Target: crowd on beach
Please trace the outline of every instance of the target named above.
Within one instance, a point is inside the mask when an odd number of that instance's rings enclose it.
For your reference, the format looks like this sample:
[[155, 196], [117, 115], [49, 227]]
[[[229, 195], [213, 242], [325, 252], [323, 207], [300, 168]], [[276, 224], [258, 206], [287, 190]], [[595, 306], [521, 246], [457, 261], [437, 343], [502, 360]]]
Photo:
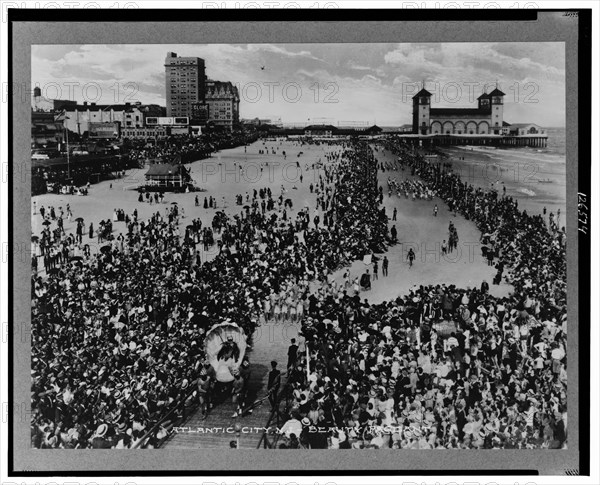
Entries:
[[205, 133], [199, 136], [187, 135], [173, 135], [154, 143], [149, 143], [145, 140], [129, 140], [127, 144], [128, 158], [144, 163], [149, 159], [159, 159], [166, 163], [187, 163], [197, 160], [193, 157], [206, 157], [216, 151], [227, 148], [244, 145], [254, 140], [257, 136], [242, 132], [216, 132], [212, 133]]
[[[137, 211], [125, 217], [125, 229], [95, 254], [81, 253], [82, 237], [44, 228], [54, 235], [50, 245], [68, 247], [55, 270], [43, 278], [34, 273], [32, 280], [32, 445], [43, 448], [128, 448], [134, 446], [163, 416], [203, 386], [211, 372], [204, 360], [203, 338], [210, 327], [227, 319], [240, 325], [249, 336], [262, 320], [299, 321], [308, 352], [297, 352], [288, 363], [288, 380], [282, 391], [289, 419], [278, 446], [285, 448], [561, 448], [567, 441], [566, 279], [564, 231], [518, 209], [517, 200], [470, 186], [445, 166], [429, 163], [398, 140], [388, 139], [376, 150], [392, 153], [414, 178], [414, 185], [440, 198], [454, 211], [475, 222], [488, 249], [503, 266], [499, 276], [516, 290], [504, 299], [491, 297], [488, 285], [462, 289], [451, 285], [419, 286], [395, 300], [371, 305], [348, 280], [335, 284], [329, 275], [366, 254], [383, 253], [392, 242], [377, 176], [378, 161], [370, 145], [355, 141], [327, 154], [326, 163], [318, 164], [313, 188], [319, 203], [314, 211], [284, 204], [284, 187], [279, 196], [266, 188], [248, 194], [249, 204], [232, 217], [216, 212], [211, 229], [192, 219], [183, 231], [183, 217], [176, 204], [157, 211], [148, 221], [138, 221]], [[214, 260], [202, 262], [197, 244], [218, 247]]]
[[489, 248], [507, 270], [504, 279], [515, 291], [503, 299], [490, 296], [487, 282], [476, 288], [458, 288], [453, 285], [414, 286], [408, 295], [373, 305], [346, 285], [327, 285], [312, 296], [301, 327], [309, 357], [302, 352], [293, 355], [289, 363], [289, 379], [284, 395], [290, 417], [282, 430], [278, 448], [502, 449], [565, 448], [567, 441], [567, 365], [566, 262], [564, 229], [546, 225], [543, 217], [518, 210], [518, 201], [494, 191], [486, 192], [461, 181], [448, 167], [429, 163], [399, 140], [387, 139], [378, 150], [390, 152], [448, 206], [476, 224]]
[[57, 233], [52, 246], [67, 245], [64, 260], [43, 278], [34, 272], [32, 280], [32, 445], [43, 448], [126, 448], [136, 445], [157, 422], [185, 398], [203, 375], [211, 375], [203, 363], [203, 337], [212, 325], [230, 319], [251, 336], [273, 295], [294, 302], [295, 311], [307, 304], [311, 281], [325, 281], [332, 271], [369, 251], [384, 249], [387, 242], [387, 217], [371, 200], [378, 195], [376, 165], [370, 148], [363, 144], [341, 148], [333, 161], [321, 169], [313, 188], [319, 199], [319, 211], [297, 210], [277, 204], [268, 212], [261, 211], [258, 198], [268, 196], [267, 190], [254, 195], [251, 205], [233, 217], [221, 214], [217, 227], [219, 252], [212, 261], [201, 262], [197, 248], [203, 228], [193, 220], [182, 233], [181, 212], [175, 204], [158, 211], [147, 221], [139, 221], [137, 211], [114, 224], [126, 224], [118, 237], [110, 236], [98, 253], [73, 256], [87, 242], [71, 234]]

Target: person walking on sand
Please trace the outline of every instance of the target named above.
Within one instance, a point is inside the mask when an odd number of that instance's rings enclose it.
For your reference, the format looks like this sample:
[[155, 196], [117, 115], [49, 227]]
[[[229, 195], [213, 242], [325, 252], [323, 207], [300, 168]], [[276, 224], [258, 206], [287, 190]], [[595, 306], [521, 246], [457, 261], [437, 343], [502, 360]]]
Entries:
[[437, 217], [438, 212], [438, 208], [437, 203], [434, 207], [433, 213], [434, 217]]
[[413, 248], [410, 248], [407, 258], [409, 261], [409, 266], [412, 267], [414, 259], [415, 259], [415, 254]]
[[397, 230], [395, 226], [396, 225], [392, 226], [391, 231], [390, 229], [392, 243], [396, 243], [397, 241]]
[[397, 209], [398, 208], [394, 207], [393, 212], [392, 221], [397, 221]]
[[387, 257], [388, 256], [384, 256], [382, 264], [382, 273], [384, 277], [387, 277], [388, 275], [388, 271], [389, 261]]

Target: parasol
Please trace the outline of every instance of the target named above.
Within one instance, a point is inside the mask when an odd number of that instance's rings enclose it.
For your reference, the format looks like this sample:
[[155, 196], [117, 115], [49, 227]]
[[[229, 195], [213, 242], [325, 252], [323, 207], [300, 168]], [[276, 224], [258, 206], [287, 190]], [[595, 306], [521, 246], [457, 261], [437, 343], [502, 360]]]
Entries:
[[84, 219], [81, 217], [79, 217], [74, 220], [77, 222], [84, 222]]
[[47, 220], [46, 220], [41, 224], [47, 226], [52, 225], [50, 224], [52, 223]]

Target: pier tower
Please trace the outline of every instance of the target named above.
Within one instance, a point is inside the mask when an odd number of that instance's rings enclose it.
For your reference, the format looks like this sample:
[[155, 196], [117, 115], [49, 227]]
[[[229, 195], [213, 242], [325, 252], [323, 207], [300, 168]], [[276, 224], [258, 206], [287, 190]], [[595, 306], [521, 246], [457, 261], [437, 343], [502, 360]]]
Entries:
[[423, 87], [417, 94], [413, 96], [413, 134], [430, 134], [430, 99], [432, 94]]

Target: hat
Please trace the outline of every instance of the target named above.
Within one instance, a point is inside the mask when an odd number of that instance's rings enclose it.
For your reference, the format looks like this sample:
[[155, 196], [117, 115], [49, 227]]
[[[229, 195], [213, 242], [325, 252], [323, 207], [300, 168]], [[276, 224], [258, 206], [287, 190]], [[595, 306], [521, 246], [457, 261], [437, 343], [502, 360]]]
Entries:
[[304, 417], [301, 422], [303, 426], [309, 426], [311, 423], [310, 419], [308, 417]]

